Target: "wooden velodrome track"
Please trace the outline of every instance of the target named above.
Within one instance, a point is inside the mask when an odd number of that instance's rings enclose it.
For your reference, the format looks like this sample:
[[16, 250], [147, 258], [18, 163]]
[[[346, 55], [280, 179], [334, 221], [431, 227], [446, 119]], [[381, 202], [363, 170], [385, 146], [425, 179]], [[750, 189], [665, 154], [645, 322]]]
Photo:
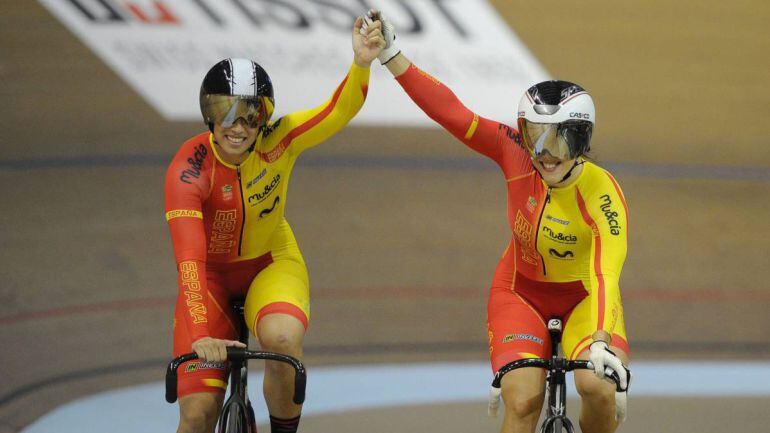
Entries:
[[[552, 75], [579, 82], [592, 91], [603, 115], [594, 140], [597, 159], [615, 172], [625, 191], [631, 213], [631, 240], [621, 284], [634, 359], [769, 359], [770, 355], [770, 284], [765, 276], [770, 268], [770, 147], [764, 116], [770, 114], [769, 2], [742, 0], [615, 2], [532, 2], [495, 0], [491, 1]], [[0, 432], [15, 432], [60, 404], [96, 392], [160, 379], [170, 348], [172, 301], [176, 293], [174, 266], [162, 209], [162, 177], [169, 157], [183, 140], [202, 129], [199, 123], [167, 123], [36, 1], [3, 1], [0, 16], [0, 182], [0, 246]], [[288, 214], [311, 271], [313, 318], [307, 338], [307, 365], [485, 359], [485, 293], [495, 265], [508, 239], [504, 184], [494, 167], [437, 129], [367, 129], [351, 127], [302, 158], [294, 173]], [[632, 416], [622, 431], [767, 431], [769, 398], [639, 399], [631, 398]], [[404, 431], [493, 431], [480, 405], [460, 404], [374, 410], [304, 419], [301, 431]]]

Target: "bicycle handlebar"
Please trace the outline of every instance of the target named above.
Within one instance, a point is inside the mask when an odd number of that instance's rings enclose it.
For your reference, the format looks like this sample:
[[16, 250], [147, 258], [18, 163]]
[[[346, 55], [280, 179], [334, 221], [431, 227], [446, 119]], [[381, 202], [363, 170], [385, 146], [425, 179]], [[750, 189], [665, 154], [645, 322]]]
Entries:
[[[579, 360], [568, 360], [560, 358], [552, 359], [530, 358], [515, 361], [505, 365], [496, 373], [492, 383], [492, 387], [500, 388], [500, 383], [504, 375], [515, 369], [526, 367], [537, 367], [549, 369], [553, 368], [562, 369], [567, 372], [579, 369], [594, 369], [589, 365], [589, 361]], [[617, 373], [613, 371], [611, 375], [605, 376], [613, 381], [616, 385], [616, 391], [621, 393], [620, 379]], [[559, 362], [563, 365], [558, 365]]]
[[[579, 369], [594, 369], [589, 365], [589, 361], [579, 360], [569, 360], [562, 358], [542, 359], [544, 358], [528, 358], [514, 361], [505, 365], [496, 373], [491, 385], [489, 395], [488, 410], [488, 414], [491, 418], [496, 416], [501, 394], [501, 381], [504, 375], [515, 369], [527, 367], [536, 367], [545, 368], [551, 370], [561, 370], [567, 372]], [[613, 371], [611, 375], [605, 377], [613, 380], [616, 385], [616, 392], [623, 392], [620, 385], [620, 379], [617, 373]]]
[[[306, 381], [306, 371], [304, 365], [297, 359], [288, 355], [272, 352], [252, 351], [241, 348], [227, 347], [227, 359], [233, 361], [243, 361], [249, 359], [261, 359], [277, 361], [286, 363], [292, 366], [295, 370], [294, 391], [293, 400], [295, 404], [301, 404], [305, 401]], [[172, 360], [168, 365], [166, 376], [166, 401], [173, 404], [177, 399], [177, 370], [182, 363], [200, 358], [194, 353], [189, 353], [180, 356]]]

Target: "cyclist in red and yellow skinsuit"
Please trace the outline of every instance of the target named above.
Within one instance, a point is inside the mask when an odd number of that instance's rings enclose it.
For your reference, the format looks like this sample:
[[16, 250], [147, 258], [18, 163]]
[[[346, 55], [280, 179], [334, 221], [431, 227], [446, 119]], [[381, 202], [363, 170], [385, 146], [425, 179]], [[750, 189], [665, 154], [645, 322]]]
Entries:
[[[214, 66], [205, 77], [201, 89], [201, 111], [210, 130], [186, 141], [170, 163], [166, 176], [165, 191], [166, 213], [178, 269], [179, 292], [174, 319], [174, 356], [194, 350], [202, 359], [180, 367], [178, 383], [180, 411], [179, 432], [212, 432], [221, 406], [226, 386], [226, 346], [239, 346], [236, 321], [230, 304], [233, 300], [245, 298], [245, 319], [263, 350], [284, 353], [302, 359], [302, 342], [309, 318], [309, 285], [306, 267], [290, 227], [284, 216], [289, 178], [296, 159], [303, 151], [329, 138], [345, 126], [362, 107], [367, 93], [370, 64], [385, 44], [377, 25], [363, 30], [360, 17], [353, 28], [354, 64], [328, 101], [313, 109], [292, 113], [270, 122], [274, 104], [272, 85], [266, 72], [255, 62], [243, 59], [226, 59]], [[263, 386], [273, 433], [293, 433], [297, 430], [301, 408], [292, 402], [293, 369], [267, 361]]]
[[[488, 324], [490, 359], [494, 372], [511, 361], [526, 358], [551, 358], [550, 339], [546, 323], [550, 318], [560, 318], [564, 321], [563, 348], [568, 359], [590, 359], [595, 371], [575, 371], [576, 386], [583, 400], [580, 423], [584, 432], [612, 432], [625, 416], [625, 393], [615, 394], [615, 384], [604, 380], [605, 367], [617, 372], [624, 390], [628, 384], [628, 346], [619, 289], [619, 277], [626, 255], [627, 233], [627, 207], [619, 185], [610, 173], [583, 157], [589, 149], [595, 114], [592, 98], [580, 86], [564, 81], [547, 81], [531, 87], [523, 96], [518, 108], [518, 130], [480, 116], [467, 109], [446, 86], [411, 63], [394, 45], [395, 37], [392, 25], [376, 11], [369, 11], [367, 24], [380, 19], [387, 45], [379, 57], [410, 97], [425, 113], [469, 147], [495, 161], [504, 175], [508, 192], [508, 216], [512, 238], [497, 267], [491, 287], [488, 305]], [[502, 378], [502, 392], [506, 407], [503, 433], [534, 432], [543, 402], [545, 374], [541, 369], [524, 368], [513, 371]]]

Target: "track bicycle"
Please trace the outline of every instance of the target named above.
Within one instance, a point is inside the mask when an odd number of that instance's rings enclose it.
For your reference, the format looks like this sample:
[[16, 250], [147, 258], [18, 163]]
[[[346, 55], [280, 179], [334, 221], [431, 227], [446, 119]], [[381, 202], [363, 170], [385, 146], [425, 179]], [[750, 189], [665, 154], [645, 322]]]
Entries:
[[[492, 417], [496, 416], [499, 405], [501, 392], [501, 381], [504, 375], [515, 369], [527, 367], [537, 367], [546, 369], [547, 373], [546, 380], [546, 400], [548, 404], [546, 409], [545, 418], [538, 431], [542, 433], [574, 433], [575, 431], [572, 423], [566, 415], [566, 373], [578, 369], [594, 369], [589, 365], [589, 361], [577, 360], [568, 360], [560, 353], [562, 329], [562, 321], [558, 319], [551, 319], [548, 323], [548, 329], [551, 339], [552, 355], [551, 359], [535, 358], [523, 359], [511, 362], [502, 367], [495, 375], [490, 388], [488, 414]], [[620, 385], [620, 380], [617, 373], [606, 376], [615, 382], [617, 392], [622, 392]]]
[[[253, 351], [241, 348], [227, 347], [227, 359], [230, 363], [230, 394], [222, 408], [217, 425], [217, 433], [257, 433], [256, 421], [252, 404], [248, 397], [247, 386], [248, 359], [262, 359], [283, 362], [293, 367], [295, 371], [293, 403], [301, 404], [305, 401], [306, 372], [302, 363], [297, 359], [291, 356], [273, 352]], [[166, 374], [166, 402], [175, 403], [177, 399], [177, 369], [185, 362], [198, 359], [196, 353], [188, 353], [175, 358], [169, 363]], [[236, 302], [233, 306], [237, 316], [240, 320], [239, 331], [239, 341], [248, 345], [249, 332], [243, 316], [243, 302]]]

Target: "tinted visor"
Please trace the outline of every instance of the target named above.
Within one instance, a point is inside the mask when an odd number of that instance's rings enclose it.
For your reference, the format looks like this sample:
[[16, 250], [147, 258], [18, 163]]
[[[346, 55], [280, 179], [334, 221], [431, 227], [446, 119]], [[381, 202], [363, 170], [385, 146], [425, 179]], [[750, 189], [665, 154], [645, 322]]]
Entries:
[[221, 95], [205, 95], [201, 97], [201, 106], [206, 123], [213, 123], [221, 125], [224, 128], [231, 128], [239, 119], [243, 119], [248, 127], [253, 128], [257, 128], [263, 126], [268, 121], [268, 105], [270, 101], [263, 97], [252, 97]]
[[519, 127], [526, 147], [535, 158], [548, 154], [552, 156], [564, 160], [575, 159], [589, 150], [593, 123], [583, 120], [571, 120], [554, 124], [548, 124], [531, 122], [523, 118], [519, 118]]

